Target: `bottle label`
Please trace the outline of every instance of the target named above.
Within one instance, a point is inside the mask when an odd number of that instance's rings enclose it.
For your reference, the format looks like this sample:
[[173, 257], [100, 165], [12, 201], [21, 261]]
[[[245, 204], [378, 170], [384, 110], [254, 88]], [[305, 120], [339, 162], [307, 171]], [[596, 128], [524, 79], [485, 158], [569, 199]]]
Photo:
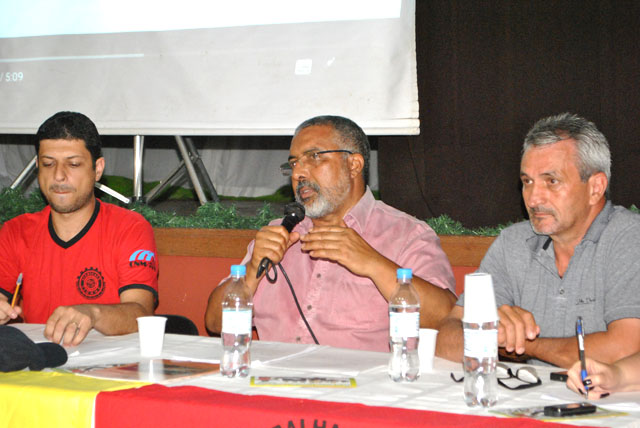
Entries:
[[390, 312], [389, 316], [390, 318], [390, 337], [418, 337], [419, 333], [419, 312], [407, 313], [402, 313]]
[[498, 329], [485, 330], [469, 329], [464, 329], [464, 357], [481, 358], [493, 358], [497, 357], [498, 348], [497, 341]]
[[223, 309], [222, 314], [222, 333], [229, 334], [251, 334], [252, 324], [252, 310], [247, 309], [243, 310], [229, 309]]

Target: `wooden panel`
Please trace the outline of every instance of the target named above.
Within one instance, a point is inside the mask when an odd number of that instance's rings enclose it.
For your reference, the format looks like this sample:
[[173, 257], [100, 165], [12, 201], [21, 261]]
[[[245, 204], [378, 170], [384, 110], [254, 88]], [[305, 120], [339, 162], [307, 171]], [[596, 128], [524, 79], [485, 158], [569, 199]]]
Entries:
[[246, 253], [247, 246], [254, 237], [257, 231], [253, 230], [211, 229], [156, 228], [154, 230], [158, 254], [162, 255], [205, 257], [243, 258]]
[[230, 265], [240, 263], [241, 258], [223, 258], [172, 256], [160, 255], [158, 259], [159, 265], [159, 304], [155, 314], [175, 314], [185, 316], [192, 320], [198, 328], [200, 335], [207, 336], [204, 322], [204, 317], [210, 293], [222, 279], [229, 275]]
[[477, 266], [452, 266], [453, 273], [455, 282], [455, 292], [458, 297], [464, 292], [464, 285], [465, 275], [475, 272], [477, 270]]
[[447, 255], [452, 266], [471, 266], [478, 267], [486, 252], [495, 239], [495, 237], [463, 236], [454, 236], [444, 235], [440, 237], [442, 247]]

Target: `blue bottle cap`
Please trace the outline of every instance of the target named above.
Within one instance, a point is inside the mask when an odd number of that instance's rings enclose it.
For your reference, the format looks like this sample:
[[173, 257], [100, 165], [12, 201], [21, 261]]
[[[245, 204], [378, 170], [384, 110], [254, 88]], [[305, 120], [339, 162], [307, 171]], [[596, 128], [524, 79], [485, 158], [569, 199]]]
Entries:
[[412, 269], [408, 268], [400, 268], [398, 269], [397, 270], [397, 279], [411, 279], [412, 277]]
[[246, 274], [246, 266], [244, 265], [232, 265], [231, 268], [231, 275], [234, 276], [245, 276]]

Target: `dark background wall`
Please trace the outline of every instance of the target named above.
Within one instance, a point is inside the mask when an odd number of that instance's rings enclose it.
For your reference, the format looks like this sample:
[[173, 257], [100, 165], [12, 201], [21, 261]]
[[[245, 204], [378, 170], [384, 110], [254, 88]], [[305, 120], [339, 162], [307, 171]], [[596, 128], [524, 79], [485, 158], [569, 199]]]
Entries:
[[639, 167], [640, 161], [640, 1], [521, 1], [445, 1], [417, 0], [416, 29], [421, 135], [413, 137], [378, 137], [380, 193], [384, 201], [421, 218], [446, 214], [470, 227], [496, 224], [524, 218], [519, 181], [520, 146], [527, 130], [539, 118], [566, 111], [578, 114], [594, 122], [609, 140], [613, 159], [611, 189], [611, 200], [625, 206], [640, 205]]

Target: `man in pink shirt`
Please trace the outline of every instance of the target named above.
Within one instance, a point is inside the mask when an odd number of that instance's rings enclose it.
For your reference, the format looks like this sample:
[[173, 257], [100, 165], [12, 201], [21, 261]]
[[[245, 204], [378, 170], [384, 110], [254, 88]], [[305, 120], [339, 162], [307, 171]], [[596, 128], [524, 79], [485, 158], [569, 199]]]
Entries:
[[[454, 280], [450, 264], [440, 245], [437, 235], [423, 222], [375, 199], [365, 181], [367, 174], [370, 150], [368, 139], [360, 127], [349, 119], [337, 116], [319, 116], [303, 122], [296, 130], [291, 144], [289, 161], [281, 166], [282, 173], [291, 177], [297, 201], [305, 206], [306, 216], [289, 234], [279, 219], [259, 230], [243, 261], [247, 269], [247, 283], [254, 297], [254, 324], [261, 340], [304, 343], [314, 343], [310, 328], [321, 345], [380, 351], [388, 351], [388, 301], [396, 286], [396, 270], [400, 267], [413, 269], [413, 285], [421, 297], [420, 327], [435, 327], [448, 313], [455, 303]], [[224, 281], [211, 292], [205, 318], [206, 325], [210, 332], [219, 333], [221, 329], [221, 303], [228, 282]], [[271, 284], [263, 273], [256, 278], [260, 263], [266, 257], [276, 264], [281, 263], [289, 278], [309, 327], [304, 323], [285, 278], [279, 271], [275, 284]]]

